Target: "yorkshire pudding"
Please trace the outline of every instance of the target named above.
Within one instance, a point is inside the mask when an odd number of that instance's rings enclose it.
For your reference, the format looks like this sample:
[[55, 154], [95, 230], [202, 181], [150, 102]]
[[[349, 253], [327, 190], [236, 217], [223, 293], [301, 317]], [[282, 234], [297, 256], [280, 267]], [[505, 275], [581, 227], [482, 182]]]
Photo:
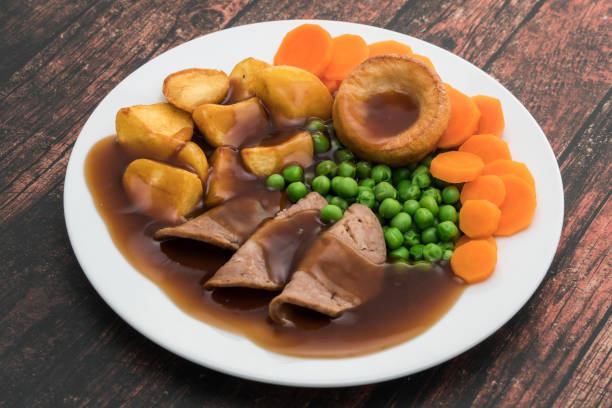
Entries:
[[435, 149], [437, 143], [447, 126], [450, 113], [450, 103], [444, 84], [436, 72], [422, 61], [406, 55], [380, 55], [368, 59], [353, 70], [340, 86], [333, 105], [333, 121], [336, 132], [341, 142], [361, 158], [396, 166], [401, 166], [421, 159]]

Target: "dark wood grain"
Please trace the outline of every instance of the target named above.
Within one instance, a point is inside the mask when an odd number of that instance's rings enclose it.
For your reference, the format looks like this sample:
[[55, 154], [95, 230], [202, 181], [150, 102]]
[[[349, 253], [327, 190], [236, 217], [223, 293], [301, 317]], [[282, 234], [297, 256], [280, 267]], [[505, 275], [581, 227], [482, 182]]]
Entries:
[[[359, 3], [331, 1], [296, 2], [279, 0], [207, 1], [58, 1], [7, 1], [0, 10], [0, 98], [0, 251], [2, 287], [0, 294], [0, 406], [249, 406], [329, 406], [333, 407], [426, 406], [538, 407], [543, 406], [612, 407], [612, 261], [610, 181], [612, 177], [612, 92], [610, 3], [584, 0], [497, 1], [366, 1]], [[74, 258], [66, 235], [62, 210], [63, 176], [72, 146], [87, 117], [103, 97], [125, 76], [154, 56], [185, 41], [228, 26], [284, 18], [319, 18], [352, 21], [384, 27], [418, 37], [450, 50], [486, 70], [514, 93], [536, 118], [547, 135], [561, 167], [565, 196], [565, 221], [559, 249], [546, 278], [534, 296], [514, 318], [484, 342], [452, 360], [418, 374], [376, 385], [335, 389], [304, 389], [267, 385], [229, 377], [188, 362], [151, 343], [116, 316], [92, 289]]]

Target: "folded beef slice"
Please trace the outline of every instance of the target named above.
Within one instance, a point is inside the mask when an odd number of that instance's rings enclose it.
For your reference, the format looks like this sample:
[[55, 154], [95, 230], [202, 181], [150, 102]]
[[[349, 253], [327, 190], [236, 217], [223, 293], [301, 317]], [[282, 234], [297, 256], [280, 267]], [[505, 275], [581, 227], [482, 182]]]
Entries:
[[244, 287], [268, 290], [279, 290], [283, 288], [289, 278], [295, 256], [304, 246], [310, 244], [322, 228], [319, 218], [319, 212], [327, 203], [324, 197], [315, 192], [311, 192], [292, 206], [278, 213], [275, 218], [264, 223], [238, 250], [227, 263], [220, 268], [205, 284], [206, 288], [221, 287]]
[[356, 307], [378, 294], [383, 279], [386, 250], [382, 229], [374, 213], [368, 208], [359, 204], [353, 204], [345, 213], [343, 218], [317, 238], [297, 267], [290, 280], [281, 293], [271, 301], [269, 311], [271, 319], [282, 324], [291, 324], [290, 318], [292, 307], [298, 306], [310, 309], [332, 317], [336, 317], [348, 310]]

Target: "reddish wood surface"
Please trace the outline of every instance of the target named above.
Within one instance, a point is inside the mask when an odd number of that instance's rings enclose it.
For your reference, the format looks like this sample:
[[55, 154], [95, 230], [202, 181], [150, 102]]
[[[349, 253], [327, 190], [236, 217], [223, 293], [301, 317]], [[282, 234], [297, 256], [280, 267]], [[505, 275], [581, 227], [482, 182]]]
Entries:
[[[249, 0], [231, 1], [48, 1], [25, 2], [5, 1], [0, 11], [0, 169], [0, 249], [2, 288], [0, 299], [0, 406], [262, 406], [470, 406], [499, 407], [531, 406], [612, 407], [612, 281], [610, 247], [612, 158], [611, 121], [612, 92], [610, 3], [600, 0], [482, 1], [364, 1], [359, 4], [327, 0], [306, 2]], [[521, 100], [542, 126], [560, 163], [564, 184], [566, 216], [560, 246], [547, 276], [533, 298], [513, 319], [483, 343], [448, 362], [415, 375], [380, 384], [338, 389], [302, 389], [259, 384], [223, 375], [188, 362], [151, 343], [116, 316], [92, 289], [74, 258], [65, 231], [62, 209], [63, 177], [72, 146], [87, 117], [103, 97], [125, 76], [154, 56], [185, 41], [222, 28], [254, 22], [289, 18], [314, 18], [344, 20], [370, 24], [413, 35], [457, 53], [494, 76]]]

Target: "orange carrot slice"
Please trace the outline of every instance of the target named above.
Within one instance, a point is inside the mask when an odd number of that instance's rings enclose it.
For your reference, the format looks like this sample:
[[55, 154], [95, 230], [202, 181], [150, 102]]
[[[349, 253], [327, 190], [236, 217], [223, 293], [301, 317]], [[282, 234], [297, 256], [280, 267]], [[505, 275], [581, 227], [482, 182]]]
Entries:
[[483, 175], [495, 175], [499, 176], [508, 175], [514, 175], [524, 180], [535, 190], [535, 181], [530, 171], [524, 163], [508, 160], [496, 160], [496, 161], [486, 164], [482, 172]]
[[472, 181], [465, 183], [461, 191], [460, 198], [461, 203], [464, 203], [469, 200], [487, 200], [499, 207], [503, 202], [505, 198], [505, 187], [501, 178], [495, 175], [481, 175]]
[[342, 81], [338, 80], [328, 79], [324, 77], [320, 79], [327, 88], [332, 96], [338, 89]]
[[505, 126], [505, 121], [500, 100], [493, 97], [482, 95], [477, 95], [472, 97], [473, 102], [474, 101], [481, 113], [478, 129], [478, 133], [488, 133], [493, 134], [500, 138]]
[[425, 56], [418, 54], [412, 54], [412, 58], [413, 57], [422, 61], [427, 65], [433, 69], [435, 71], [436, 71], [435, 67], [429, 58]]
[[369, 57], [386, 54], [395, 54], [410, 55], [412, 54], [412, 50], [409, 46], [399, 42], [392, 40], [382, 41], [373, 43], [368, 45], [369, 53]]
[[436, 155], [430, 164], [430, 171], [433, 176], [441, 180], [451, 183], [456, 183], [467, 182], [475, 179], [480, 173], [484, 166], [483, 160], [478, 156], [472, 153], [455, 151], [449, 151]]
[[446, 130], [443, 134], [438, 143], [438, 147], [443, 149], [459, 146], [477, 131], [479, 122], [481, 115], [479, 109], [471, 98], [457, 90], [448, 84], [445, 84], [449, 98], [451, 111], [448, 125]]
[[481, 157], [486, 164], [496, 160], [512, 160], [510, 151], [507, 142], [492, 134], [477, 134], [470, 137], [459, 147], [458, 151], [464, 151], [473, 153]]
[[332, 58], [332, 39], [329, 33], [324, 29], [318, 25], [310, 24], [303, 24], [288, 32], [283, 39], [274, 58], [274, 65], [288, 65], [304, 69], [318, 76], [322, 74]]
[[323, 73], [323, 77], [328, 79], [343, 80], [355, 67], [368, 58], [369, 50], [367, 45], [363, 38], [357, 35], [345, 34], [332, 39], [331, 54], [331, 59], [327, 67]]
[[[463, 235], [455, 242], [454, 247], [457, 248], [462, 245], [473, 240], [466, 235]], [[495, 239], [491, 236], [484, 238], [480, 238], [491, 244], [497, 251], [497, 245]]]
[[485, 240], [477, 239], [479, 240], [471, 240], [455, 249], [450, 259], [451, 268], [456, 275], [468, 283], [476, 283], [484, 280], [491, 276], [494, 271], [497, 261], [497, 249]]
[[484, 238], [492, 235], [496, 232], [500, 220], [501, 212], [499, 208], [488, 200], [467, 200], [462, 206], [459, 215], [459, 222], [460, 228], [465, 234], [471, 238]]
[[536, 199], [535, 192], [527, 182], [520, 178], [514, 175], [502, 175], [500, 177], [504, 183], [506, 194], [505, 200], [500, 207], [501, 215], [497, 229], [494, 234], [497, 236], [509, 236], [526, 228], [531, 224], [536, 208]]

